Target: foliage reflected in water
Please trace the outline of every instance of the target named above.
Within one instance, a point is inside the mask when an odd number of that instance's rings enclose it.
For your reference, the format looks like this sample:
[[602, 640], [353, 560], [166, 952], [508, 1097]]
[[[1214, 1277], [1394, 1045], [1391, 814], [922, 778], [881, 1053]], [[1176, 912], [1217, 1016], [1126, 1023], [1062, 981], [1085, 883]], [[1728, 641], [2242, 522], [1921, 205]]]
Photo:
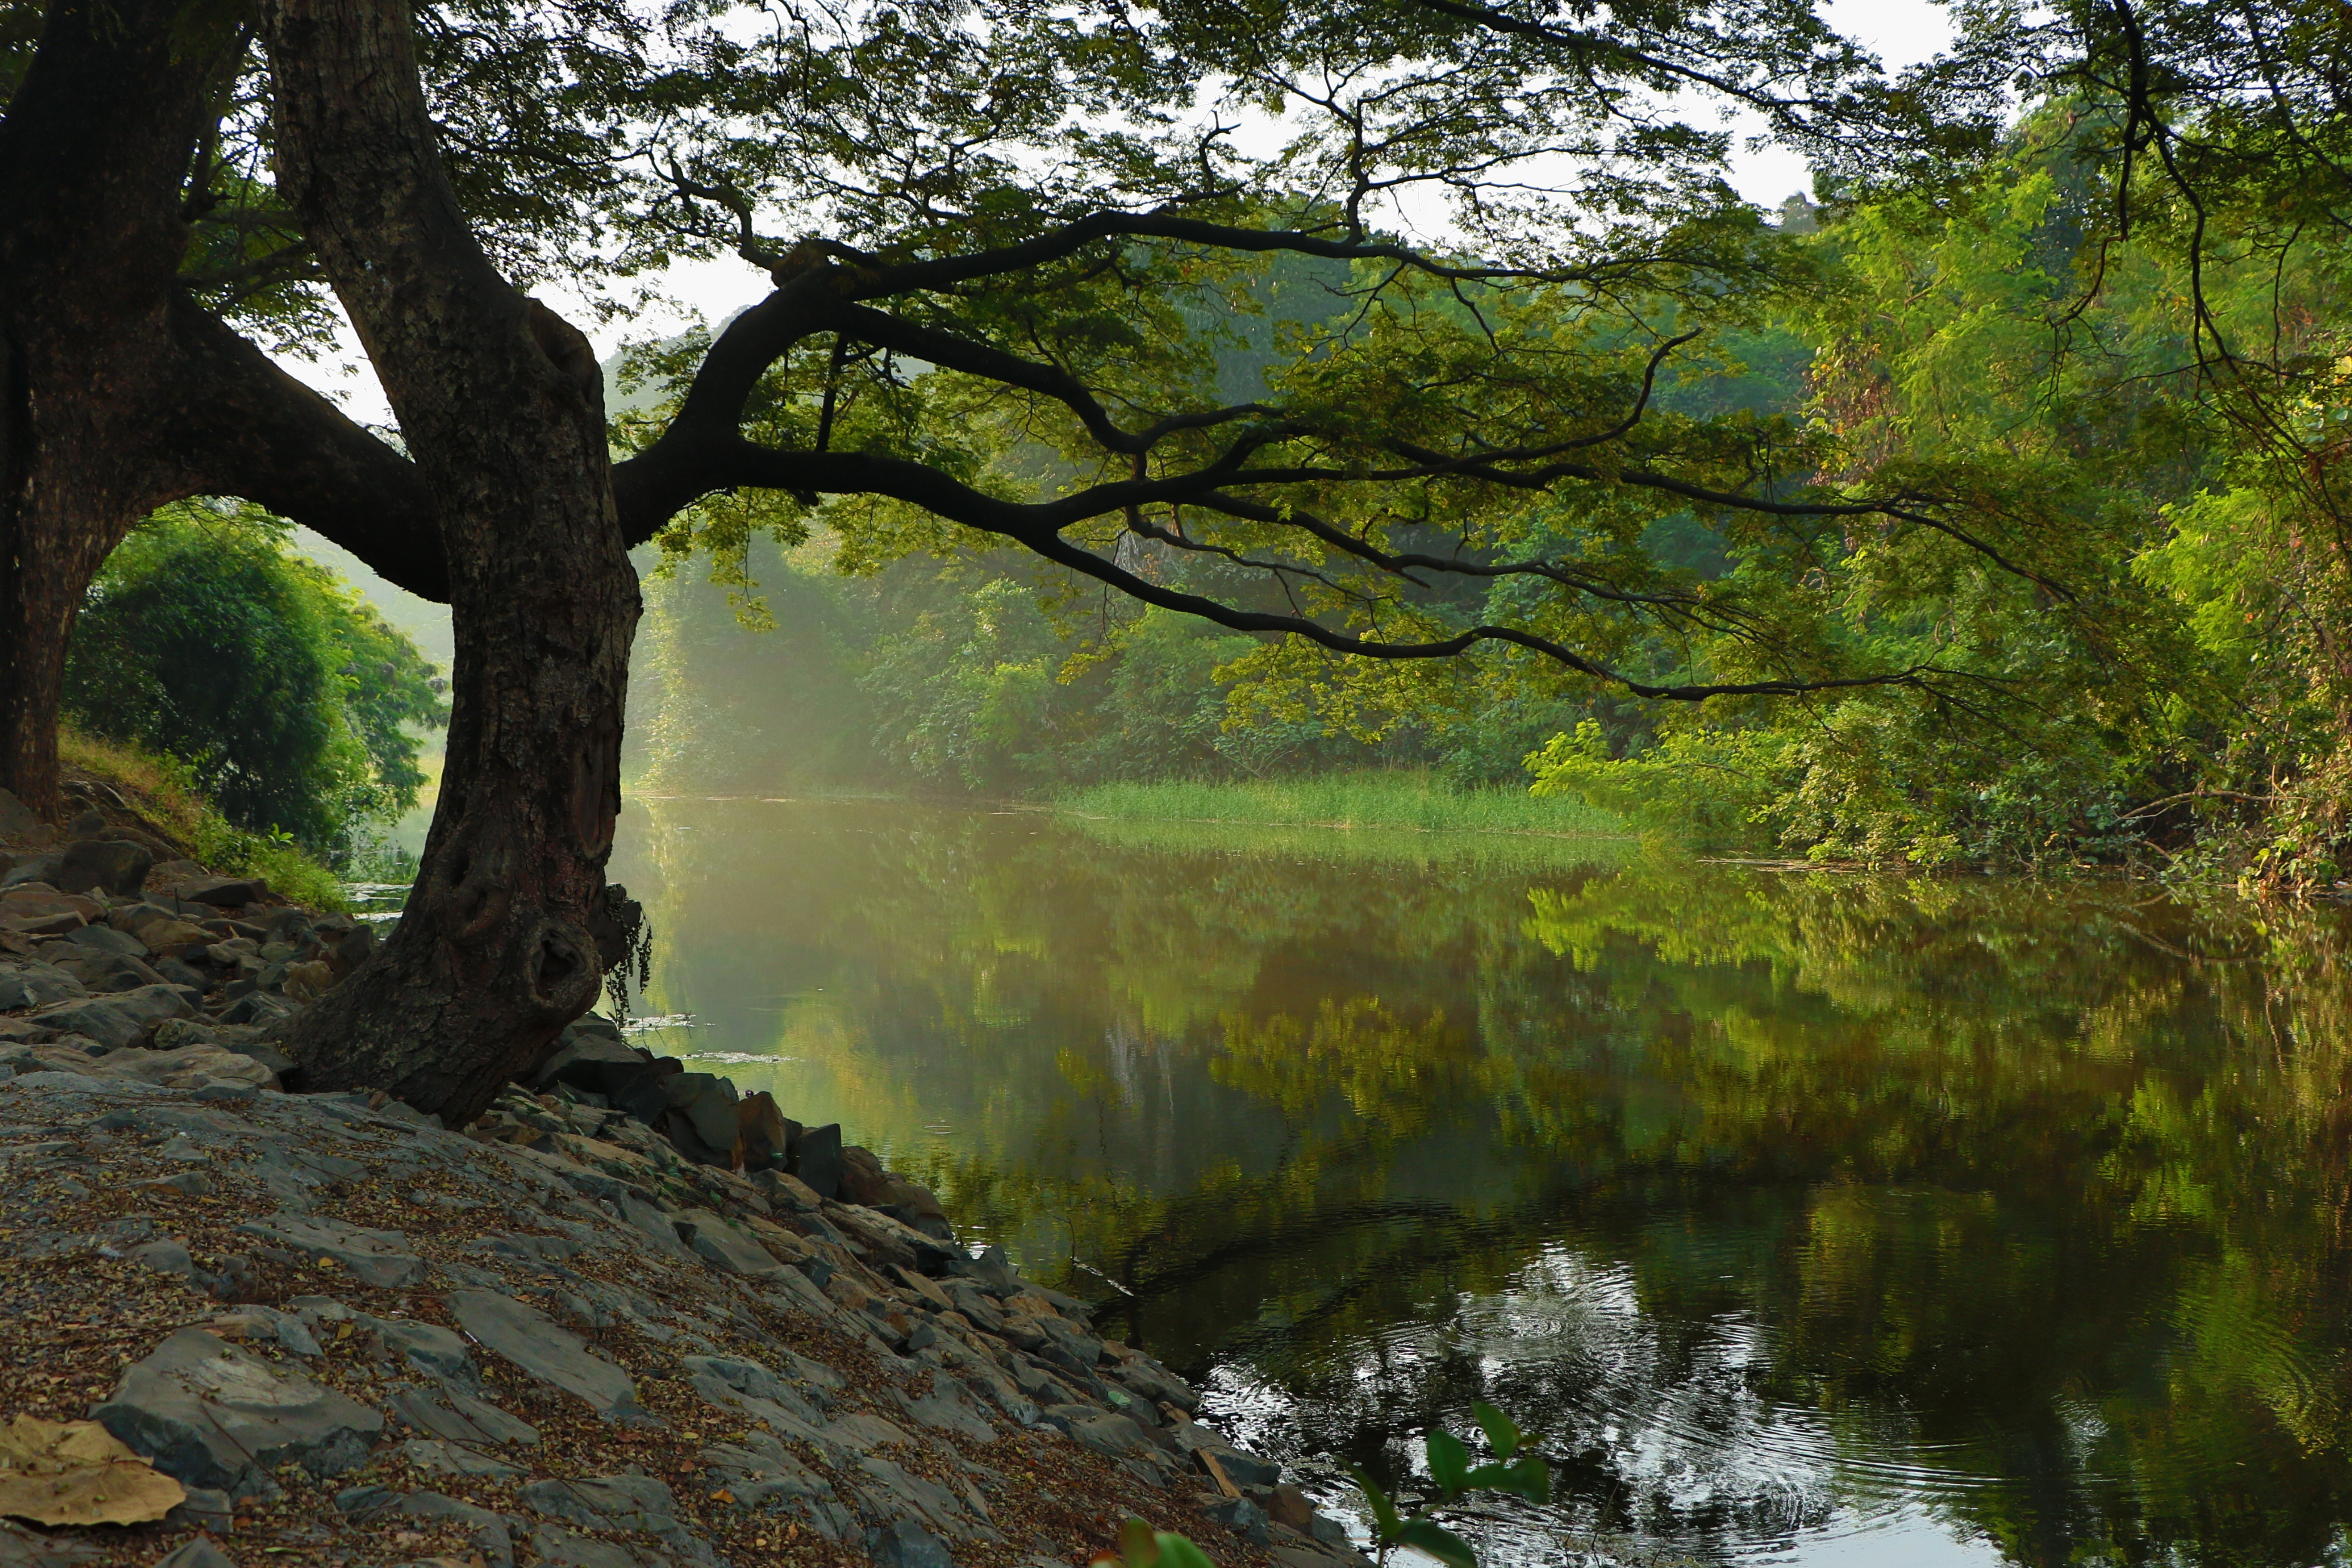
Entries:
[[1237, 853], [1107, 845], [1052, 818], [747, 803], [667, 803], [624, 851], [667, 942], [652, 1001], [709, 1023], [697, 1048], [776, 1052], [778, 1066], [730, 1070], [933, 1176], [961, 1220], [1104, 1302], [1109, 1325], [1216, 1384], [1219, 1402], [1265, 1444], [1411, 1488], [1408, 1441], [1488, 1400], [1551, 1436], [1559, 1493], [1465, 1532], [1505, 1558], [1598, 1542], [1801, 1562], [1837, 1535], [1874, 1531], [1889, 1563], [1924, 1542], [1989, 1561], [2301, 1563], [2336, 1557], [2352, 1500], [2344, 1446], [2352, 1335], [2346, 1285], [2347, 943], [2336, 917], [2180, 904], [2143, 889], [1895, 882], [1658, 862], [1508, 869], [1402, 842], [1390, 858], [1299, 835]]

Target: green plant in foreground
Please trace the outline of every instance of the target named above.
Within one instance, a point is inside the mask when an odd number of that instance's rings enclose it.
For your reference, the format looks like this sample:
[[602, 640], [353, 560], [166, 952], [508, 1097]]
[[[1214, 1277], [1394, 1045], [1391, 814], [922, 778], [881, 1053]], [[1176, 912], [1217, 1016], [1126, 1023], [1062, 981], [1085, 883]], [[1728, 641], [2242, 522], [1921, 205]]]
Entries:
[[[1442, 1428], [1430, 1431], [1425, 1440], [1428, 1472], [1439, 1489], [1438, 1504], [1451, 1504], [1470, 1491], [1504, 1491], [1540, 1504], [1549, 1500], [1549, 1472], [1542, 1457], [1528, 1450], [1529, 1439], [1507, 1415], [1490, 1405], [1474, 1402], [1472, 1409], [1495, 1456], [1490, 1462], [1473, 1466], [1468, 1446]], [[1359, 1468], [1349, 1472], [1375, 1514], [1374, 1543], [1381, 1563], [1397, 1545], [1412, 1546], [1455, 1568], [1477, 1568], [1476, 1554], [1468, 1543], [1419, 1510], [1402, 1518], [1389, 1496]]]
[[[1539, 1504], [1549, 1501], [1549, 1468], [1513, 1420], [1493, 1405], [1474, 1401], [1472, 1410], [1495, 1457], [1487, 1463], [1473, 1465], [1468, 1446], [1441, 1427], [1426, 1434], [1426, 1468], [1438, 1489], [1437, 1506], [1450, 1505], [1473, 1491], [1503, 1491]], [[1358, 1467], [1348, 1471], [1374, 1514], [1373, 1545], [1381, 1564], [1397, 1546], [1412, 1547], [1454, 1568], [1479, 1568], [1472, 1546], [1419, 1510], [1401, 1517], [1391, 1498]], [[1089, 1568], [1213, 1568], [1209, 1559], [1185, 1535], [1154, 1530], [1141, 1519], [1130, 1517], [1121, 1528], [1118, 1551], [1096, 1552]]]

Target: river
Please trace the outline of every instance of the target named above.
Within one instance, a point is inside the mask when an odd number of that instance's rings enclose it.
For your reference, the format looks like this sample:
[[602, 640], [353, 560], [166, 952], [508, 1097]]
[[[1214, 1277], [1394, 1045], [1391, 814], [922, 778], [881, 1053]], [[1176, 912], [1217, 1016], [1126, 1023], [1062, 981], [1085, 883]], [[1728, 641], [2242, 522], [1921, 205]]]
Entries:
[[1411, 1489], [1419, 1434], [1487, 1399], [1544, 1436], [1559, 1493], [1551, 1506], [1494, 1508], [1460, 1524], [1496, 1563], [1822, 1564], [2170, 1563], [2288, 1568], [2344, 1561], [2352, 1534], [2352, 1289], [2347, 1289], [2352, 969], [2338, 918], [2176, 902], [2149, 889], [1909, 880], [1695, 864], [1622, 844], [1089, 823], [1060, 816], [784, 801], [632, 798], [613, 866], [655, 922], [656, 973], [636, 1011], [693, 1017], [641, 1037], [871, 1147], [937, 1187], [969, 1239], [1001, 1241], [1032, 1271], [1099, 1302], [1104, 1324], [1205, 1385], [1219, 1420], [1335, 1500], [1350, 1462]]

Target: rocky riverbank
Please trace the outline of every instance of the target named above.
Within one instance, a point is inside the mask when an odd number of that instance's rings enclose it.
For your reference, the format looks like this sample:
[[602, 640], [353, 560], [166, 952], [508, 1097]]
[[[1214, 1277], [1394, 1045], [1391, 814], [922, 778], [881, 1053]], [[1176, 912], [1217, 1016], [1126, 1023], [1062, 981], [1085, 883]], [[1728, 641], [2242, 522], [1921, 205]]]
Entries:
[[1083, 1303], [1024, 1280], [1002, 1255], [961, 1247], [935, 1199], [824, 1128], [802, 1129], [767, 1100], [630, 1047], [606, 1026], [578, 1026], [482, 1120], [457, 1131], [381, 1095], [305, 1095], [268, 1029], [366, 956], [366, 929], [206, 872], [152, 841], [128, 804], [95, 794], [65, 834], [0, 811], [0, 1568], [166, 1561], [174, 1568], [297, 1562], [605, 1568], [814, 1562], [931, 1568], [1083, 1563], [1130, 1513], [1192, 1536], [1220, 1563], [1316, 1568], [1360, 1563], [1340, 1528], [1200, 1420], [1196, 1394], [1151, 1357], [1095, 1334]]

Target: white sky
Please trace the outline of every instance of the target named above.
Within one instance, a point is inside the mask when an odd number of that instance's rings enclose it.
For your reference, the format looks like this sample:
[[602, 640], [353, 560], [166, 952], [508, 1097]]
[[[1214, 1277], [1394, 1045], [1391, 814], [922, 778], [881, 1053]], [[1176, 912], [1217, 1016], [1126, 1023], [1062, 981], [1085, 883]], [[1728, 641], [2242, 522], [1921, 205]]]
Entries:
[[[1929, 58], [1950, 42], [1950, 17], [1938, 0], [1826, 0], [1825, 14], [1835, 26], [1878, 56], [1890, 74]], [[756, 301], [765, 290], [765, 279], [750, 266], [731, 258], [681, 265], [653, 279], [661, 290], [715, 322]], [[341, 335], [340, 352], [316, 362], [287, 361], [292, 373], [332, 396], [355, 418], [376, 425], [390, 423], [389, 405], [348, 328]], [[1791, 193], [1811, 193], [1811, 172], [1801, 156], [1777, 145], [1750, 150], [1742, 145], [1733, 155], [1730, 182], [1742, 196], [1768, 208], [1775, 207]], [[587, 332], [600, 358], [608, 357], [627, 341], [677, 330], [685, 317], [663, 311], [597, 326], [583, 302], [557, 288], [541, 290], [545, 301]], [[1758, 128], [1752, 121], [1744, 126], [1748, 135]]]

